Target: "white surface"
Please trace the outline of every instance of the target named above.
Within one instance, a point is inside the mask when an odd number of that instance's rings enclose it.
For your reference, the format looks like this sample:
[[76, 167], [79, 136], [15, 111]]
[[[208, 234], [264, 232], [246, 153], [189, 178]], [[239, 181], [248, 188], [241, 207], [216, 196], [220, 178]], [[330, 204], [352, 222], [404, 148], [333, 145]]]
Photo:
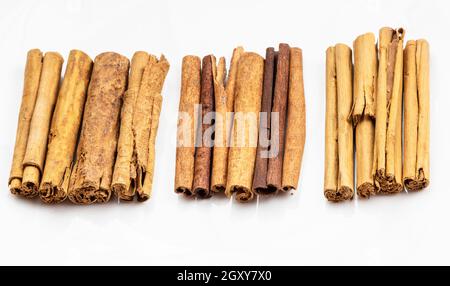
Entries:
[[[0, 264], [149, 264], [154, 265], [193, 264], [197, 265], [288, 264], [450, 264], [450, 246], [448, 172], [450, 139], [448, 130], [450, 103], [449, 88], [450, 40], [448, 36], [450, 24], [450, 1], [310, 1], [306, 3], [277, 1], [118, 1], [67, 0], [60, 1], [0, 1], [0, 77], [1, 89], [0, 160]], [[31, 48], [59, 52], [66, 58], [71, 48], [82, 49], [93, 58], [101, 52], [112, 50], [131, 57], [135, 50], [145, 50], [157, 54], [164, 52], [171, 64], [163, 94], [164, 99], [158, 136], [153, 196], [147, 203], [112, 203], [86, 207], [69, 204], [47, 206], [36, 200], [30, 201], [11, 196], [7, 187], [22, 89], [26, 51]], [[303, 48], [307, 117], [307, 138], [299, 190], [293, 194], [261, 200], [257, 203], [241, 205], [221, 197], [198, 201], [188, 200], [173, 194], [176, 128], [182, 56], [188, 54], [226, 56], [229, 63], [233, 47], [239, 45], [263, 55], [267, 46], [276, 46], [280, 41]], [[350, 45], [357, 35], [370, 31], [376, 33], [381, 26], [406, 27], [406, 39], [427, 38], [431, 47], [431, 182], [429, 190], [419, 193], [374, 198], [339, 204], [328, 203], [322, 195], [323, 181], [325, 86], [325, 49], [339, 41]]]

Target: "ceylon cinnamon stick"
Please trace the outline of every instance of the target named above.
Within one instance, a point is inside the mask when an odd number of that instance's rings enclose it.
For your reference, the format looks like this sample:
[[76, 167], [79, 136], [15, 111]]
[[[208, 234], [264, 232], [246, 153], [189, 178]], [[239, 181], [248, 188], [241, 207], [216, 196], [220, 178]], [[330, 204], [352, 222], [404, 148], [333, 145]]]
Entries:
[[16, 139], [13, 157], [11, 170], [9, 178], [9, 188], [11, 193], [21, 195], [32, 195], [34, 194], [22, 193], [23, 161], [27, 146], [27, 141], [30, 129], [30, 125], [36, 101], [38, 91], [43, 59], [42, 52], [37, 49], [33, 49], [28, 51], [24, 76], [24, 82], [22, 100], [18, 118], [18, 122], [16, 134]]
[[280, 44], [279, 47], [274, 93], [272, 112], [277, 113], [279, 122], [278, 125], [279, 132], [277, 154], [268, 159], [267, 184], [268, 192], [272, 193], [282, 189], [283, 158], [284, 153], [286, 126], [286, 118], [287, 102], [289, 86], [289, 73], [290, 47], [286, 44]]
[[[261, 106], [261, 116], [265, 116], [267, 120], [260, 120], [259, 125], [259, 136], [266, 136], [266, 140], [270, 140], [270, 126], [271, 124], [270, 117], [272, 109], [273, 94], [276, 64], [276, 51], [271, 47], [266, 49], [266, 56], [264, 66], [263, 91]], [[268, 159], [269, 146], [262, 146], [260, 138], [258, 142], [254, 173], [252, 189], [255, 193], [263, 195], [272, 193], [273, 189], [267, 187]]]
[[175, 193], [183, 193], [188, 196], [193, 195], [192, 187], [194, 175], [195, 142], [196, 134], [196, 124], [195, 120], [196, 106], [200, 100], [201, 78], [201, 69], [200, 58], [193, 56], [184, 56], [182, 64], [182, 70], [181, 91], [179, 107], [179, 114], [177, 130], [177, 144], [176, 159], [175, 182]]
[[118, 142], [116, 159], [111, 187], [115, 194], [122, 200], [130, 201], [134, 198], [136, 190], [136, 163], [136, 155], [134, 151], [134, 145], [135, 143], [133, 131], [133, 116], [143, 73], [149, 61], [149, 53], [142, 51], [138, 51], [133, 56], [131, 62], [129, 78], [127, 91], [124, 95], [123, 105], [121, 110], [120, 131]]
[[417, 191], [426, 188], [429, 183], [429, 46], [427, 40], [418, 40], [416, 41], [408, 41], [404, 52], [405, 60], [404, 83], [405, 81], [404, 102], [404, 147], [403, 182], [408, 191]]
[[137, 159], [137, 165], [136, 169], [137, 177], [137, 189], [138, 201], [145, 201], [150, 197], [152, 188], [155, 154], [155, 143], [162, 101], [162, 96], [161, 94], [165, 79], [169, 69], [169, 64], [163, 54], [158, 61], [155, 56], [151, 56], [142, 76], [141, 84], [136, 102], [135, 111], [133, 115], [133, 127], [135, 139], [135, 151]]
[[289, 86], [286, 128], [286, 139], [284, 151], [282, 182], [282, 191], [289, 191], [297, 188], [303, 154], [306, 130], [306, 121], [303, 76], [303, 67], [302, 50], [299, 48], [290, 48], [290, 55]]
[[216, 115], [215, 122], [215, 132], [211, 181], [211, 188], [213, 192], [224, 192], [226, 187], [228, 156], [232, 122], [232, 115], [234, 102], [237, 70], [240, 58], [244, 51], [243, 47], [236, 47], [233, 52], [228, 78], [229, 79], [225, 80], [226, 76], [225, 58], [220, 58], [217, 68], [213, 64], [214, 80], [215, 108]]
[[40, 198], [47, 203], [57, 203], [63, 201], [67, 196], [70, 175], [72, 167], [72, 162], [77, 142], [86, 95], [90, 77], [92, 65], [92, 61], [88, 55], [78, 50], [72, 50], [69, 55], [63, 82], [59, 91], [58, 97], [52, 121], [48, 143], [48, 148], [42, 180], [41, 187], [39, 191]]
[[22, 182], [22, 191], [25, 196], [32, 197], [38, 194], [38, 189], [40, 185], [40, 181], [44, 166], [47, 148], [47, 143], [52, 116], [57, 97], [63, 59], [62, 56], [55, 52], [47, 52], [44, 57], [38, 91], [37, 97], [30, 125], [30, 131], [28, 136], [26, 152], [23, 161], [24, 168]]
[[403, 39], [404, 33], [403, 29], [394, 30], [390, 28], [383, 28], [380, 30], [379, 47], [379, 63], [377, 83], [377, 90], [375, 140], [375, 149], [373, 169], [377, 191], [381, 193], [397, 193], [403, 191], [402, 178], [402, 157], [401, 126], [403, 63]]
[[327, 199], [331, 201], [339, 201], [352, 199], [354, 194], [353, 171], [353, 127], [350, 117], [352, 106], [352, 74], [351, 49], [347, 46], [343, 44], [338, 44], [334, 47], [327, 48], [327, 95], [326, 118], [325, 170], [325, 179], [324, 194]]
[[78, 204], [89, 204], [97, 202], [107, 202], [111, 194], [111, 183], [119, 131], [119, 118], [123, 94], [124, 94], [127, 82], [129, 65], [129, 60], [125, 57], [113, 52], [99, 54], [95, 59], [84, 112], [82, 128], [77, 151], [77, 158], [71, 176], [68, 196], [71, 201]]
[[230, 197], [232, 193], [236, 193], [236, 200], [240, 202], [246, 202], [252, 200], [254, 196], [252, 189], [252, 183], [258, 136], [258, 127], [259, 115], [261, 104], [262, 88], [264, 64], [264, 59], [256, 53], [246, 52], [241, 57], [239, 61], [236, 82], [236, 90], [234, 106], [235, 114], [233, 124], [231, 143], [231, 147], [229, 152], [228, 165], [227, 185], [225, 194]]
[[[212, 138], [206, 138], [205, 132], [211, 127], [211, 123], [201, 122], [201, 134], [202, 142], [196, 149], [194, 165], [194, 170], [193, 191], [195, 196], [202, 198], [206, 198], [211, 196], [210, 191], [210, 180], [212, 157]], [[213, 79], [212, 62], [216, 62], [214, 56], [208, 55], [203, 58], [202, 63], [201, 89], [200, 102], [202, 106], [202, 120], [206, 122], [205, 117], [209, 114], [214, 111], [214, 92]]]
[[360, 197], [367, 198], [376, 193], [372, 171], [374, 151], [375, 116], [376, 104], [375, 90], [377, 70], [377, 59], [375, 41], [375, 36], [371, 33], [367, 33], [357, 37], [353, 44], [354, 48], [354, 98], [352, 116], [356, 130], [355, 134], [356, 138], [356, 160], [357, 168], [356, 172], [357, 176], [357, 192]]

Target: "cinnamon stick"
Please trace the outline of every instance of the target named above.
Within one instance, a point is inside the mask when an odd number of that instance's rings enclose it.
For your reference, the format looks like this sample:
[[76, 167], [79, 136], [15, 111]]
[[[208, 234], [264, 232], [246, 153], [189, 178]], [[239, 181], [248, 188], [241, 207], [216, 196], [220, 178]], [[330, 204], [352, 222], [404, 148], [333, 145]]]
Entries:
[[194, 165], [194, 170], [193, 191], [195, 195], [201, 198], [206, 198], [211, 196], [210, 191], [210, 180], [212, 156], [212, 138], [207, 138], [205, 132], [212, 126], [211, 122], [205, 123], [205, 117], [209, 114], [214, 111], [214, 97], [213, 78], [212, 63], [216, 59], [211, 55], [204, 57], [202, 61], [201, 89], [200, 100], [202, 111], [202, 119], [201, 126], [202, 142], [196, 149]]
[[383, 28], [380, 30], [379, 43], [379, 63], [377, 85], [377, 91], [375, 139], [375, 150], [373, 171], [377, 191], [381, 193], [397, 193], [403, 191], [402, 178], [402, 144], [401, 140], [402, 136], [401, 124], [403, 65], [403, 39], [404, 33], [403, 29], [394, 30], [390, 28]]
[[133, 127], [135, 139], [135, 150], [137, 162], [136, 170], [137, 176], [137, 189], [138, 201], [145, 201], [150, 197], [152, 189], [155, 154], [155, 143], [162, 101], [162, 96], [161, 94], [164, 82], [169, 69], [169, 64], [163, 54], [158, 61], [155, 56], [151, 56], [142, 76], [141, 84], [136, 102], [135, 111], [133, 115]]
[[55, 52], [47, 52], [44, 57], [36, 101], [30, 125], [30, 131], [28, 136], [26, 152], [23, 161], [24, 168], [22, 182], [22, 192], [24, 196], [31, 197], [36, 196], [40, 185], [40, 181], [44, 166], [47, 148], [47, 143], [52, 116], [57, 97], [58, 89], [63, 61], [62, 56]]
[[305, 99], [304, 95], [303, 72], [303, 68], [302, 49], [294, 47], [290, 49], [289, 91], [288, 96], [286, 128], [286, 139], [284, 151], [282, 181], [282, 191], [289, 191], [293, 189], [297, 189], [303, 154], [304, 148], [306, 129]]
[[375, 114], [376, 105], [375, 89], [377, 69], [377, 59], [375, 41], [375, 36], [371, 33], [367, 33], [357, 37], [353, 44], [354, 48], [354, 96], [352, 116], [356, 131], [355, 134], [356, 140], [356, 161], [357, 167], [356, 171], [357, 177], [357, 192], [360, 197], [367, 198], [376, 193], [372, 171], [374, 150]]
[[325, 168], [325, 179], [324, 194], [327, 199], [331, 201], [339, 201], [352, 199], [354, 194], [353, 171], [353, 128], [350, 115], [352, 107], [352, 73], [351, 50], [349, 47], [343, 44], [338, 44], [334, 47], [327, 48], [327, 90], [326, 125]]
[[264, 63], [264, 59], [256, 53], [246, 52], [240, 58], [237, 72], [235, 102], [234, 103], [235, 116], [234, 116], [230, 151], [229, 152], [228, 164], [227, 185], [225, 193], [228, 196], [236, 192], [236, 200], [240, 202], [246, 202], [251, 200], [255, 197], [252, 188], [252, 183], [258, 136], [258, 125], [261, 102]]
[[243, 47], [236, 47], [233, 51], [229, 73], [227, 81], [225, 80], [226, 76], [225, 58], [220, 59], [217, 68], [213, 64], [214, 80], [215, 108], [216, 115], [215, 122], [215, 132], [212, 169], [211, 182], [211, 188], [213, 192], [224, 192], [226, 187], [228, 156], [232, 122], [232, 113], [234, 109], [234, 103], [236, 80], [238, 65], [241, 56], [244, 52]]
[[84, 204], [107, 202], [111, 194], [111, 183], [119, 131], [119, 118], [122, 100], [127, 83], [129, 64], [129, 60], [125, 57], [113, 52], [99, 54], [95, 59], [84, 112], [81, 134], [79, 140], [76, 161], [71, 176], [68, 196], [73, 203]]
[[24, 81], [22, 101], [19, 113], [15, 144], [11, 169], [8, 183], [11, 193], [19, 195], [28, 195], [28, 193], [22, 193], [23, 161], [27, 146], [27, 141], [30, 129], [30, 125], [36, 101], [38, 91], [43, 59], [42, 52], [37, 49], [33, 49], [28, 51], [24, 75]]
[[[259, 136], [266, 136], [266, 140], [270, 140], [270, 123], [271, 125], [270, 117], [272, 109], [272, 105], [276, 62], [276, 51], [271, 47], [266, 49], [266, 56], [264, 66], [263, 91], [261, 106], [261, 117], [265, 116], [267, 120], [260, 120], [259, 125]], [[258, 141], [257, 151], [252, 189], [255, 193], [263, 195], [272, 193], [273, 189], [267, 187], [268, 159], [269, 146], [265, 146], [261, 145], [261, 137]]]
[[120, 132], [117, 149], [117, 153], [111, 187], [115, 194], [122, 200], [130, 201], [134, 198], [136, 190], [136, 155], [134, 151], [134, 145], [135, 143], [133, 131], [133, 116], [143, 73], [149, 61], [149, 53], [142, 51], [138, 51], [132, 56], [128, 85], [124, 98], [120, 118]]
[[67, 196], [70, 175], [72, 167], [72, 162], [76, 147], [83, 110], [92, 67], [92, 61], [88, 55], [78, 50], [71, 50], [69, 56], [63, 82], [60, 88], [51, 126], [48, 143], [48, 149], [46, 157], [41, 186], [39, 193], [41, 200], [47, 203], [55, 203], [62, 202]]
[[282, 188], [282, 180], [284, 148], [285, 143], [286, 121], [286, 114], [289, 83], [289, 67], [290, 49], [288, 44], [280, 44], [279, 47], [274, 93], [272, 112], [277, 113], [279, 122], [278, 125], [279, 132], [278, 141], [278, 152], [268, 159], [267, 184], [268, 192], [273, 193]]
[[196, 130], [196, 124], [195, 120], [196, 106], [200, 102], [201, 73], [200, 58], [193, 56], [184, 56], [182, 64], [182, 75], [179, 108], [179, 114], [177, 130], [177, 144], [176, 159], [175, 182], [175, 193], [183, 193], [188, 196], [193, 195], [192, 187], [194, 175], [195, 142]]
[[417, 191], [426, 188], [429, 184], [429, 83], [429, 46], [427, 40], [419, 40], [415, 41], [408, 41], [405, 50], [405, 63], [404, 80], [405, 84], [404, 99], [404, 147], [403, 182], [408, 191]]

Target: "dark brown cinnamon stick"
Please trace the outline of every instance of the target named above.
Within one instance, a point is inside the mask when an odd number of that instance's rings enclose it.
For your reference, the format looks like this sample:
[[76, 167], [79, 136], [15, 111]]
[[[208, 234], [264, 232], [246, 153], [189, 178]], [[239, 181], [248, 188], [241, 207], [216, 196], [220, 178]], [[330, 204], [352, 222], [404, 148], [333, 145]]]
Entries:
[[[271, 149], [272, 155], [269, 159], [268, 166], [267, 180], [268, 192], [274, 192], [281, 189], [282, 181], [282, 175], [283, 159], [285, 136], [285, 127], [289, 80], [289, 72], [290, 48], [288, 44], [279, 44], [279, 50], [277, 64], [273, 104], [272, 111], [275, 115], [278, 114], [278, 140], [271, 138]], [[273, 149], [277, 147], [277, 152]], [[274, 145], [278, 143], [278, 146]], [[272, 116], [271, 120], [273, 120]]]
[[[267, 142], [270, 138], [270, 125], [271, 123], [270, 118], [272, 107], [273, 93], [276, 62], [276, 53], [272, 47], [266, 49], [266, 56], [264, 68], [263, 90], [263, 94], [261, 102], [261, 116], [259, 124], [259, 134], [260, 138], [258, 141], [257, 152], [252, 190], [258, 194], [267, 194], [271, 193], [267, 187], [268, 158], [267, 153], [269, 150], [269, 146], [262, 146], [261, 140], [266, 140]], [[265, 136], [265, 138], [261, 138], [261, 136]]]
[[200, 102], [202, 106], [202, 123], [201, 134], [202, 142], [196, 149], [194, 168], [194, 172], [193, 191], [195, 195], [202, 198], [211, 197], [210, 183], [210, 179], [212, 156], [213, 149], [210, 140], [203, 140], [205, 133], [211, 126], [211, 121], [205, 118], [209, 113], [214, 111], [214, 92], [212, 68], [212, 61], [216, 62], [212, 55], [208, 55], [203, 58], [202, 63], [201, 91], [200, 98]]

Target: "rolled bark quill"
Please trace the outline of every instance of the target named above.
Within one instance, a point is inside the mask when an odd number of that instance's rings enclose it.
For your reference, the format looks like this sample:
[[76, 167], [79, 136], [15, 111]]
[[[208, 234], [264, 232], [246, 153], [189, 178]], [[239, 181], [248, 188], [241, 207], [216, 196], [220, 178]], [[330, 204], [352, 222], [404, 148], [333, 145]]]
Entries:
[[33, 193], [22, 192], [23, 162], [27, 146], [27, 141], [30, 129], [31, 120], [35, 105], [38, 91], [43, 59], [42, 52], [36, 48], [28, 52], [24, 76], [24, 83], [21, 107], [20, 108], [18, 119], [18, 124], [16, 134], [16, 139], [11, 170], [9, 180], [9, 190], [14, 194], [28, 196], [33, 196]]
[[418, 40], [416, 41], [408, 41], [404, 52], [405, 58], [404, 85], [405, 83], [404, 98], [404, 149], [403, 180], [405, 186], [408, 191], [417, 191], [426, 188], [429, 184], [430, 177], [429, 162], [429, 122], [430, 118], [429, 111], [429, 45], [426, 40]]
[[150, 196], [152, 185], [154, 157], [154, 147], [162, 100], [161, 93], [165, 78], [169, 68], [169, 64], [163, 55], [159, 60], [154, 56], [141, 51], [135, 53], [132, 59], [130, 77], [127, 91], [125, 94], [124, 103], [122, 107], [120, 132], [117, 150], [117, 154], [112, 182], [112, 190], [117, 194], [120, 199], [129, 201], [133, 199], [136, 193], [139, 201], [146, 201]]
[[44, 57], [36, 101], [30, 125], [30, 131], [28, 136], [26, 152], [23, 161], [23, 166], [22, 191], [25, 196], [29, 197], [33, 197], [37, 195], [44, 166], [47, 148], [47, 144], [52, 116], [58, 93], [58, 88], [60, 80], [63, 61], [62, 56], [55, 52], [47, 52]]
[[97, 202], [107, 202], [111, 194], [111, 183], [119, 131], [119, 120], [122, 98], [126, 88], [129, 65], [129, 60], [125, 57], [113, 52], [99, 54], [95, 59], [84, 112], [81, 134], [79, 140], [75, 165], [71, 174], [68, 197], [71, 201], [78, 204], [91, 204]]
[[375, 42], [375, 37], [371, 32], [357, 37], [353, 44], [354, 50], [354, 97], [352, 115], [354, 125], [356, 130], [355, 134], [356, 148], [356, 162], [357, 166], [356, 171], [357, 178], [356, 179], [357, 193], [360, 197], [367, 198], [376, 193], [372, 171], [374, 151], [375, 115], [376, 104], [375, 99], [375, 90], [377, 70], [377, 58]]
[[246, 52], [241, 57], [239, 61], [236, 82], [236, 90], [234, 104], [235, 115], [233, 121], [231, 144], [228, 161], [227, 185], [225, 193], [229, 198], [234, 193], [236, 193], [236, 200], [240, 202], [246, 202], [251, 200], [255, 197], [252, 188], [252, 183], [258, 136], [258, 127], [259, 115], [261, 104], [263, 75], [264, 67], [264, 59], [256, 53]]
[[158, 61], [155, 56], [151, 56], [142, 76], [142, 79], [136, 103], [136, 108], [133, 117], [133, 124], [135, 132], [135, 144], [137, 159], [137, 197], [138, 201], [145, 201], [150, 197], [152, 189], [155, 155], [155, 144], [162, 102], [162, 96], [161, 94], [165, 79], [170, 66], [163, 54]]
[[134, 198], [136, 191], [136, 156], [134, 148], [135, 143], [133, 129], [133, 116], [143, 73], [149, 61], [149, 53], [142, 51], [138, 51], [132, 57], [129, 77], [127, 90], [125, 94], [121, 111], [120, 130], [117, 149], [117, 153], [111, 187], [120, 200], [130, 201]]
[[57, 203], [63, 201], [67, 196], [70, 175], [82, 117], [86, 95], [92, 67], [92, 61], [89, 56], [81, 51], [76, 50], [72, 50], [69, 56], [64, 78], [63, 82], [60, 88], [51, 126], [45, 163], [41, 186], [39, 193], [41, 200], [47, 203]]
[[215, 108], [216, 115], [215, 122], [215, 132], [211, 181], [211, 190], [214, 192], [224, 192], [226, 187], [228, 156], [232, 122], [232, 113], [234, 109], [234, 100], [238, 63], [241, 56], [244, 52], [243, 47], [236, 47], [233, 52], [228, 78], [228, 80], [225, 80], [226, 76], [225, 58], [220, 58], [217, 68], [213, 65]]
[[402, 132], [401, 128], [402, 122], [402, 97], [403, 63], [403, 40], [404, 33], [403, 29], [394, 30], [390, 28], [381, 28], [379, 38], [379, 64], [377, 80], [375, 144], [373, 171], [377, 192], [382, 193], [397, 193], [403, 191], [402, 178]]
[[285, 147], [284, 152], [282, 182], [282, 191], [289, 191], [293, 189], [297, 189], [304, 149], [306, 130], [305, 98], [304, 95], [303, 70], [302, 50], [299, 48], [290, 48], [290, 55], [289, 88], [288, 98]]
[[351, 50], [349, 47], [343, 44], [339, 44], [334, 47], [328, 48], [326, 54], [326, 99], [325, 164], [324, 195], [329, 201], [339, 201], [352, 199], [354, 192], [353, 161], [353, 126], [350, 118], [352, 106], [352, 73]]
[[179, 109], [179, 114], [177, 130], [176, 168], [175, 173], [175, 192], [184, 194], [188, 196], [193, 195], [192, 187], [194, 175], [195, 143], [196, 133], [196, 124], [195, 120], [196, 106], [200, 100], [201, 74], [201, 67], [200, 58], [193, 56], [184, 56], [182, 64], [182, 73]]
[[[274, 48], [271, 47], [266, 49], [266, 56], [264, 64], [263, 91], [261, 106], [261, 116], [266, 116], [266, 120], [260, 120], [259, 125], [259, 136], [266, 136], [268, 141], [270, 138], [270, 126], [271, 122], [270, 119], [272, 108], [274, 82], [276, 70], [276, 59], [277, 57]], [[261, 138], [258, 142], [254, 173], [252, 189], [255, 193], [263, 195], [267, 194], [271, 194], [273, 190], [267, 187], [268, 158], [269, 146], [261, 146]]]
[[[201, 122], [201, 134], [202, 141], [196, 149], [195, 153], [193, 189], [194, 195], [201, 198], [206, 198], [211, 196], [210, 191], [210, 181], [211, 167], [213, 151], [211, 138], [206, 138], [205, 133], [212, 125], [209, 123]], [[212, 64], [215, 60], [214, 56], [208, 55], [203, 58], [202, 62], [201, 89], [200, 100], [202, 112], [202, 121], [205, 121], [205, 117], [209, 114], [209, 117], [214, 110], [214, 90]]]
[[[282, 187], [283, 162], [285, 142], [286, 120], [289, 85], [289, 73], [290, 47], [286, 44], [280, 44], [279, 47], [277, 63], [273, 102], [272, 112], [278, 114], [278, 125], [279, 133], [278, 140], [275, 139], [275, 144], [278, 144], [277, 152], [272, 152], [271, 156], [268, 160], [267, 183], [267, 188], [269, 193], [273, 193], [281, 189]], [[274, 146], [271, 145], [271, 151], [273, 151]], [[274, 144], [273, 137], [272, 140], [271, 144]]]

